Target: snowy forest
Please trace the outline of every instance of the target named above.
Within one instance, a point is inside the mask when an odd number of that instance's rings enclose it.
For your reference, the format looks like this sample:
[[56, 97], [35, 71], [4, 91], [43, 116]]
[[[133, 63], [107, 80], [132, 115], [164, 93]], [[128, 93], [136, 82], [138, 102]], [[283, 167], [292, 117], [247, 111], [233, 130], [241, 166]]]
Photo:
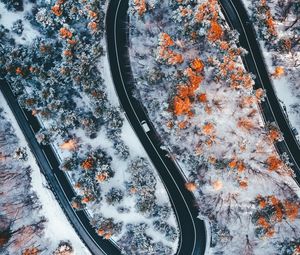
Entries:
[[[1, 210], [0, 215], [0, 253], [4, 255], [16, 254], [25, 255], [51, 254], [56, 255], [70, 255], [74, 254], [74, 250], [70, 241], [66, 239], [69, 235], [66, 231], [62, 231], [64, 235], [64, 240], [59, 240], [59, 237], [53, 237], [49, 225], [55, 222], [49, 221], [43, 210], [43, 205], [32, 186], [32, 179], [33, 171], [28, 161], [27, 149], [24, 147], [20, 147], [20, 143], [16, 133], [6, 115], [3, 108], [0, 108], [0, 206]], [[79, 240], [72, 240], [77, 242]]]
[[[300, 190], [295, 181], [288, 157], [277, 153], [274, 144], [284, 138], [275, 123], [264, 123], [259, 103], [265, 100], [265, 91], [261, 89], [254, 90], [254, 75], [247, 71], [241, 59], [248, 52], [239, 46], [239, 34], [227, 25], [217, 0], [129, 0], [130, 61], [135, 81], [135, 97], [141, 101], [166, 148], [188, 180], [186, 187], [196, 198], [199, 216], [210, 222], [212, 236], [208, 254], [258, 254], [294, 255], [300, 253]], [[36, 138], [42, 145], [51, 145], [60, 161], [60, 169], [69, 179], [77, 193], [71, 203], [74, 210], [85, 210], [97, 234], [105, 239], [112, 239], [121, 249], [123, 254], [171, 255], [176, 252], [179, 239], [178, 225], [163, 183], [130, 126], [119, 104], [110, 75], [104, 30], [104, 22], [108, 0], [0, 0], [0, 78], [6, 79], [13, 90], [21, 107], [29, 111], [40, 123], [43, 128], [36, 133]], [[20, 255], [56, 254], [88, 254], [65, 218], [50, 224], [57, 216], [45, 209], [52, 196], [40, 198], [41, 189], [49, 190], [45, 181], [38, 188], [35, 179], [39, 170], [28, 148], [19, 142], [15, 131], [0, 111], [0, 254], [14, 255], [21, 251]], [[243, 0], [248, 10], [263, 48], [263, 52], [272, 81], [279, 97], [285, 106], [292, 125], [300, 132], [299, 41], [299, 0]], [[64, 239], [49, 228], [51, 224], [54, 228], [68, 225], [68, 233]], [[0, 106], [9, 111], [4, 99], [0, 96]]]
[[[132, 69], [136, 83], [135, 95], [144, 105], [165, 147], [170, 150], [170, 156], [177, 161], [183, 172], [189, 179], [186, 188], [194, 193], [197, 198], [200, 218], [209, 219], [212, 231], [212, 240], [208, 254], [298, 254], [300, 250], [300, 190], [293, 178], [294, 174], [287, 156], [278, 154], [273, 144], [282, 139], [282, 135], [275, 123], [264, 123], [259, 105], [265, 98], [265, 91], [261, 89], [254, 90], [254, 76], [244, 68], [241, 57], [247, 53], [244, 49], [238, 46], [239, 34], [227, 25], [217, 0], [151, 1], [130, 1], [130, 53]], [[273, 77], [280, 76], [281, 68], [275, 68]], [[297, 46], [293, 45], [294, 56], [296, 62]], [[289, 61], [290, 66], [296, 63]], [[276, 54], [284, 59], [284, 55]], [[291, 39], [291, 44], [297, 43]], [[254, 1], [262, 3], [267, 1]]]
[[112, 95], [113, 86], [109, 72], [104, 35], [104, 21], [107, 2], [98, 0], [86, 1], [2, 1], [1, 5], [0, 27], [0, 73], [10, 84], [21, 106], [37, 118], [43, 127], [35, 136], [41, 144], [51, 144], [61, 162], [60, 168], [68, 177], [79, 195], [73, 198], [72, 205], [75, 210], [86, 210], [98, 235], [106, 239], [113, 239], [125, 254], [172, 254], [176, 251], [179, 237], [177, 223], [166, 191], [159, 177], [116, 102], [116, 95]]
[[300, 76], [300, 11], [300, 5], [299, 1], [289, 0], [277, 0], [273, 1], [267, 0], [244, 0], [245, 4], [248, 8], [249, 14], [255, 25], [258, 37], [260, 39], [263, 46], [263, 51], [273, 82], [279, 98], [284, 103], [287, 114], [293, 127], [297, 130], [296, 135], [300, 142], [300, 86], [299, 82]]

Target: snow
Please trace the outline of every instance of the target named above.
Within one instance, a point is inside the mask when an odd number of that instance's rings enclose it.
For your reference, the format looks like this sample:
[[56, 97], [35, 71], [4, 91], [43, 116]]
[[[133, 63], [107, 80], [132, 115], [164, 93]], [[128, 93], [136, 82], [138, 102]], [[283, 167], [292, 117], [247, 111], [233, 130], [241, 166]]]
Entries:
[[[99, 69], [103, 75], [103, 78], [105, 82], [106, 86], [105, 85], [108, 98], [111, 104], [115, 106], [119, 106], [119, 101], [117, 95], [116, 97], [116, 92], [114, 86], [111, 75], [109, 62], [108, 58], [108, 54], [106, 52], [105, 57], [104, 55], [99, 63]], [[106, 41], [105, 40], [101, 40], [103, 41], [103, 45], [105, 45]]]
[[25, 18], [26, 14], [32, 10], [33, 4], [30, 3], [26, 1], [24, 3], [24, 11], [20, 12], [16, 12], [8, 11], [5, 7], [5, 6], [1, 1], [0, 4], [0, 22], [5, 28], [10, 29], [12, 28], [14, 22], [15, 22], [20, 19], [22, 20], [24, 28], [24, 30], [21, 36], [12, 33], [12, 36], [15, 40], [17, 44], [30, 44], [33, 40], [34, 39], [39, 36], [39, 32], [33, 28], [29, 21]]
[[[256, 97], [252, 87], [254, 82], [243, 66], [240, 55], [234, 59], [234, 70], [240, 70], [244, 76], [249, 77], [250, 87], [245, 86], [241, 83], [233, 84], [230, 75], [221, 73], [226, 67], [225, 56], [229, 55], [218, 47], [218, 42], [210, 43], [204, 38], [190, 39], [189, 34], [195, 29], [203, 28], [203, 35], [207, 34], [207, 19], [194, 26], [196, 22], [194, 18], [197, 11], [197, 5], [186, 16], [178, 14], [179, 9], [189, 8], [187, 2], [177, 4], [167, 0], [158, 2], [154, 10], [144, 13], [142, 20], [134, 10], [136, 2], [130, 1], [130, 37], [131, 45], [130, 52], [132, 69], [137, 83], [136, 97], [144, 104], [154, 125], [164, 142], [164, 146], [171, 149], [171, 157], [176, 160], [183, 170], [189, 181], [196, 185], [197, 191], [193, 193], [197, 198], [199, 210], [199, 217], [210, 220], [214, 247], [208, 250], [208, 254], [237, 254], [248, 251], [244, 254], [276, 254], [275, 243], [281, 241], [285, 238], [296, 238], [300, 235], [299, 222], [299, 212], [297, 219], [293, 222], [274, 224], [275, 235], [270, 238], [258, 238], [256, 234], [257, 224], [254, 217], [259, 209], [254, 201], [259, 195], [265, 197], [273, 195], [282, 200], [294, 198], [295, 204], [299, 202], [300, 189], [291, 176], [291, 170], [283, 164], [280, 171], [270, 171], [267, 161], [270, 156], [274, 155], [278, 157], [273, 142], [269, 137], [269, 127], [265, 124], [259, 108], [260, 99]], [[190, 86], [185, 75], [195, 57], [199, 57], [204, 63], [204, 79], [191, 98], [190, 114], [182, 114], [177, 116], [173, 112], [174, 96], [183, 97], [178, 91], [178, 87], [183, 85]], [[170, 65], [160, 54], [162, 32], [167, 33], [175, 43], [168, 50], [182, 54], [184, 60], [182, 64]], [[226, 34], [232, 33], [220, 14], [218, 20]], [[233, 159], [240, 161], [243, 167], [238, 170], [235, 166], [229, 166]], [[201, 102], [196, 98], [201, 93], [206, 93], [207, 102]], [[250, 121], [252, 128], [248, 129], [243, 127], [243, 120]], [[205, 134], [205, 127], [208, 123], [212, 126], [211, 131]], [[231, 48], [236, 49], [235, 42], [222, 39], [230, 44]], [[247, 106], [243, 104], [246, 99], [254, 100]], [[184, 120], [186, 124], [185, 128], [179, 127]], [[214, 63], [208, 62], [209, 57], [214, 58]], [[288, 223], [296, 229], [294, 234]], [[199, 4], [208, 2], [203, 0]], [[290, 187], [288, 191], [283, 187]], [[245, 188], [241, 185], [246, 183]]]
[[20, 142], [20, 147], [27, 147], [28, 157], [28, 162], [26, 162], [33, 170], [31, 175], [32, 179], [32, 188], [36, 193], [42, 205], [41, 212], [39, 212], [47, 218], [45, 233], [45, 238], [49, 238], [53, 247], [53, 251], [57, 247], [58, 243], [63, 240], [69, 240], [72, 244], [75, 254], [82, 255], [86, 255], [91, 254], [82, 242], [68, 221], [64, 213], [61, 208], [57, 202], [55, 197], [49, 188], [44, 176], [42, 175], [34, 157], [30, 150], [28, 146], [25, 138], [14, 116], [5, 100], [5, 99], [2, 93], [0, 93], [0, 98], [1, 106], [4, 110], [5, 116], [10, 122], [14, 128], [17, 136]]
[[[286, 53], [279, 50], [275, 48], [268, 49], [263, 38], [259, 38], [260, 45], [265, 59], [266, 65], [270, 73], [274, 71], [276, 65], [272, 58], [274, 58], [286, 69], [286, 73], [283, 77], [277, 78], [272, 77], [272, 82], [278, 98], [282, 101], [286, 108], [288, 117], [292, 127], [296, 128], [299, 134], [300, 132], [300, 112], [299, 108], [300, 100], [300, 94], [298, 81], [299, 71], [299, 67], [293, 66], [292, 63], [300, 59], [299, 53]], [[275, 21], [275, 25], [278, 36], [275, 41], [274, 39], [275, 44], [278, 39], [287, 38], [293, 38], [296, 31], [288, 30], [285, 29], [286, 25], [293, 22], [296, 18], [293, 14], [289, 13], [282, 23], [279, 19], [280, 17], [276, 10], [277, 5], [280, 1], [274, 1], [266, 3], [270, 8], [272, 15]], [[249, 16], [254, 16], [253, 7], [257, 0], [243, 0], [244, 3], [249, 13]], [[257, 23], [254, 22], [254, 26], [257, 32], [265, 28], [262, 26], [258, 27]], [[296, 136], [296, 137], [300, 143], [300, 136]]]
[[[282, 77], [275, 79], [272, 80], [273, 86], [275, 90], [277, 97], [282, 101], [286, 108], [287, 114], [287, 116], [290, 122], [292, 127], [295, 127], [298, 131], [300, 134], [300, 113], [294, 110], [292, 106], [300, 103], [300, 96], [295, 89], [289, 80], [290, 79], [286, 76], [282, 76]], [[260, 41], [260, 44], [263, 50], [264, 58], [265, 56], [266, 65], [269, 69], [270, 74], [273, 71], [274, 67], [272, 63], [272, 54], [268, 51], [264, 45], [263, 41]], [[296, 137], [300, 143], [300, 136], [296, 136]]]
[[[67, 133], [78, 140], [77, 156], [81, 159], [89, 153], [90, 151], [100, 147], [108, 156], [112, 158], [111, 167], [115, 173], [113, 177], [101, 184], [97, 183], [97, 188], [102, 191], [98, 201], [86, 204], [86, 212], [91, 217], [101, 214], [108, 218], [113, 217], [114, 221], [123, 223], [121, 234], [114, 234], [111, 239], [114, 243], [121, 239], [126, 230], [126, 224], [146, 222], [149, 227], [146, 233], [156, 242], [163, 242], [165, 246], [171, 247], [175, 253], [178, 243], [178, 238], [173, 242], [167, 241], [164, 235], [154, 230], [153, 221], [158, 219], [158, 217], [150, 217], [137, 212], [136, 205], [138, 195], [133, 195], [127, 196], [125, 183], [131, 181], [132, 177], [128, 169], [132, 161], [137, 158], [142, 157], [149, 161], [149, 159], [140, 142], [127, 120], [125, 115], [120, 108], [119, 101], [115, 91], [110, 71], [107, 52], [99, 60], [94, 62], [94, 67], [97, 66], [100, 73], [98, 77], [101, 81], [100, 75], [104, 80], [104, 85], [99, 84], [101, 90], [107, 93], [108, 101], [104, 100], [105, 106], [110, 110], [118, 111], [123, 121], [120, 137], [109, 138], [107, 134], [108, 131], [105, 124], [101, 124], [95, 139], [90, 138], [86, 131], [82, 128], [70, 128]], [[5, 10], [4, 5], [0, 6], [2, 18], [0, 20], [7, 29], [11, 29], [12, 25], [16, 20], [21, 19], [24, 24], [24, 31], [21, 37], [12, 33], [8, 34], [15, 39], [17, 44], [29, 44], [36, 36], [40, 36], [44, 38], [46, 33], [40, 34], [36, 32], [25, 18], [27, 11], [29, 13], [34, 4], [26, 3], [24, 12], [9, 12]], [[76, 104], [76, 108], [72, 114], [79, 114], [79, 109], [85, 113], [93, 113], [95, 105], [95, 98], [91, 98], [90, 94], [79, 88], [75, 93], [69, 96], [71, 101]], [[150, 164], [149, 172], [151, 170], [156, 180], [155, 193], [156, 198], [155, 203], [158, 205], [167, 205], [171, 207], [168, 195], [153, 165]], [[68, 157], [73, 155], [74, 151], [63, 150], [59, 147], [64, 143], [66, 138], [53, 131], [51, 138], [51, 144], [61, 162]], [[39, 9], [39, 13], [37, 21], [46, 31], [48, 26], [53, 22], [51, 9], [51, 3], [48, 2]], [[106, 202], [105, 196], [112, 187], [120, 189], [125, 192], [126, 196], [119, 204], [112, 206]], [[115, 141], [122, 141], [128, 146], [130, 154], [129, 158], [125, 160], [116, 155]], [[58, 119], [54, 118], [47, 119], [41, 117], [37, 113], [37, 118], [44, 129], [49, 130], [52, 126], [61, 127]], [[81, 169], [76, 169], [66, 173], [69, 179], [70, 183], [74, 185], [84, 174]], [[41, 92], [29, 82], [23, 86], [25, 95], [32, 95]], [[178, 229], [176, 219], [171, 209], [171, 216], [165, 221], [177, 230]], [[53, 228], [49, 229], [49, 235], [54, 234], [55, 229], [58, 229], [59, 219], [52, 223]], [[55, 17], [56, 25], [61, 25], [65, 21], [59, 17]], [[106, 42], [103, 37], [98, 39], [106, 52]], [[42, 201], [51, 200], [55, 200], [55, 197], [50, 197], [46, 193], [45, 197], [41, 197]], [[121, 213], [117, 209], [121, 206], [127, 208], [128, 212]], [[75, 190], [79, 196], [83, 195], [83, 189], [76, 188]], [[55, 216], [55, 212], [48, 212], [49, 217]], [[78, 24], [72, 24], [75, 28], [80, 30]], [[44, 21], [43, 17], [43, 12], [48, 15]], [[84, 56], [84, 49], [80, 49]], [[39, 181], [37, 176], [35, 182]], [[78, 5], [85, 5], [85, 2]], [[38, 107], [38, 111], [43, 107]], [[58, 36], [57, 41], [61, 40]], [[39, 169], [34, 168], [35, 172]], [[83, 11], [78, 15], [82, 15]], [[84, 24], [84, 20], [80, 21]], [[81, 16], [82, 19], [86, 16]], [[26, 41], [21, 38], [26, 38]]]

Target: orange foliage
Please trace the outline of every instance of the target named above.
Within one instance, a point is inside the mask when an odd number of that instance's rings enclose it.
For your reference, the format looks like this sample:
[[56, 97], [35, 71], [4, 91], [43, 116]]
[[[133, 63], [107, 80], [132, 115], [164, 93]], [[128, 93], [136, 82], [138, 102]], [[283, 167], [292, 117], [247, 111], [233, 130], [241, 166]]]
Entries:
[[248, 186], [248, 181], [246, 180], [241, 180], [240, 182], [239, 180], [239, 185], [242, 189], [246, 189]]
[[107, 233], [104, 235], [104, 239], [110, 239], [112, 235], [111, 233]]
[[278, 78], [284, 75], [285, 71], [283, 67], [279, 66], [278, 66], [276, 67], [275, 68], [274, 73], [271, 75], [274, 76], [276, 78]]
[[60, 145], [60, 148], [64, 150], [68, 150], [71, 151], [76, 149], [77, 148], [77, 144], [75, 140], [73, 139], [71, 139], [67, 141]]
[[187, 126], [188, 122], [186, 121], [181, 121], [178, 125], [179, 128], [181, 129], [185, 129]]
[[221, 190], [223, 187], [223, 185], [222, 181], [218, 180], [216, 181], [214, 181], [212, 185], [215, 191], [216, 190]]
[[55, 4], [51, 9], [52, 13], [54, 13], [57, 17], [58, 15], [58, 17], [62, 15], [63, 11], [61, 8], [62, 7], [58, 4]]
[[90, 10], [89, 12], [88, 10], [88, 14], [90, 18], [95, 19], [99, 16], [98, 15], [96, 12]]
[[78, 42], [75, 40], [67, 39], [69, 40], [67, 41], [70, 45], [74, 45]]
[[220, 48], [223, 50], [228, 50], [229, 49], [229, 45], [228, 42], [224, 41], [223, 41], [221, 42], [220, 43]]
[[203, 3], [199, 6], [197, 12], [196, 10], [195, 18], [197, 22], [201, 22], [204, 18], [205, 16], [209, 16], [206, 18], [209, 18], [213, 20], [215, 20], [219, 17], [218, 12], [215, 7], [216, 7], [217, 1], [215, 0], [210, 0]]
[[283, 164], [281, 160], [282, 159], [280, 159], [276, 156], [274, 155], [272, 155], [268, 157], [266, 162], [268, 166], [268, 168], [270, 171], [274, 171], [279, 169]]
[[230, 162], [229, 162], [228, 166], [231, 168], [235, 168], [237, 164], [237, 160], [233, 159], [235, 160], [233, 160]]
[[217, 161], [216, 157], [212, 156], [209, 156], [208, 161], [210, 164], [215, 164]]
[[265, 95], [265, 91], [261, 88], [260, 88], [255, 91], [255, 95], [258, 100], [261, 100]]
[[272, 142], [277, 141], [281, 139], [281, 135], [279, 131], [275, 129], [271, 129], [269, 132], [268, 137]]
[[182, 98], [183, 98], [187, 97], [191, 95], [190, 92], [190, 88], [188, 86], [184, 85], [181, 85], [177, 87], [177, 95]]
[[96, 22], [94, 21], [92, 21], [88, 23], [88, 27], [94, 32], [97, 31], [98, 26]]
[[17, 67], [16, 70], [16, 74], [21, 75], [23, 76], [24, 74], [23, 70], [19, 67]]
[[285, 50], [290, 51], [292, 47], [292, 44], [291, 39], [287, 38], [285, 39], [283, 39], [283, 45], [285, 49]]
[[31, 248], [29, 248], [25, 249], [22, 253], [22, 255], [37, 255], [41, 252], [35, 247]]
[[213, 42], [220, 39], [223, 35], [223, 31], [221, 26], [219, 25], [217, 21], [211, 21], [210, 25], [211, 25], [209, 30], [208, 33], [207, 37], [209, 41]]
[[269, 228], [267, 232], [266, 233], [266, 237], [272, 237], [274, 235], [275, 231], [273, 228]]
[[202, 103], [203, 103], [207, 102], [207, 98], [206, 93], [201, 93], [198, 97], [199, 101]]
[[179, 64], [183, 63], [184, 59], [182, 54], [173, 52], [168, 59], [168, 64], [173, 65]]
[[168, 121], [166, 125], [170, 130], [174, 125], [175, 124], [171, 121]]
[[240, 173], [245, 171], [245, 166], [243, 162], [241, 161], [240, 160], [237, 164], [237, 169], [239, 173], [240, 171]]
[[64, 27], [63, 27], [58, 31], [60, 32], [60, 36], [64, 39], [70, 39], [72, 37], [72, 33], [71, 31]]
[[87, 196], [86, 196], [82, 198], [81, 202], [84, 203], [89, 203], [91, 200], [91, 198]]
[[72, 56], [72, 51], [70, 50], [65, 50], [63, 53], [64, 55], [68, 57]]
[[93, 166], [93, 159], [90, 157], [89, 157], [81, 163], [81, 167], [85, 170], [88, 170], [92, 168]]
[[106, 173], [103, 173], [96, 175], [96, 180], [99, 182], [104, 182], [107, 178], [108, 177]]
[[277, 205], [275, 208], [276, 212], [275, 213], [276, 220], [277, 222], [281, 222], [283, 218], [283, 212], [281, 208]]
[[275, 27], [275, 23], [270, 10], [267, 10], [266, 12], [267, 20], [266, 18], [266, 23], [268, 30], [273, 36], [277, 36], [277, 32]]
[[267, 229], [271, 226], [270, 225], [267, 221], [262, 215], [258, 220], [257, 223], [262, 227], [265, 229]]
[[264, 208], [266, 207], [267, 203], [265, 199], [261, 199], [259, 203], [259, 207], [263, 209]]
[[77, 209], [81, 208], [80, 207], [80, 203], [76, 202], [77, 201], [72, 201], [71, 204], [72, 208]]
[[192, 13], [192, 10], [187, 8], [185, 8], [182, 6], [179, 7], [179, 8], [181, 16], [186, 17], [184, 16], [188, 16], [187, 15]]
[[200, 72], [204, 69], [204, 65], [203, 61], [198, 58], [196, 58], [192, 61], [191, 66], [191, 68], [198, 72]]
[[272, 194], [269, 198], [270, 201], [273, 206], [274, 204], [274, 206], [279, 204], [279, 199], [277, 198], [273, 195]]
[[169, 47], [174, 45], [174, 42], [170, 36], [171, 35], [166, 34], [168, 33], [163, 32], [162, 34], [161, 32], [160, 39], [160, 44], [164, 47]]
[[243, 118], [245, 119], [240, 119], [237, 124], [238, 127], [243, 128], [249, 131], [250, 130], [254, 129], [255, 126], [254, 125], [253, 121], [249, 119], [247, 119]]
[[80, 188], [82, 187], [81, 183], [77, 182], [76, 182], [74, 186], [74, 187], [79, 189]]
[[177, 96], [176, 95], [173, 101], [174, 113], [174, 114], [178, 116], [189, 112], [191, 107], [191, 103], [189, 98], [187, 97], [183, 99]]
[[196, 75], [193, 75], [189, 76], [190, 85], [193, 90], [196, 90], [199, 86], [203, 79], [203, 77], [201, 76]]
[[136, 7], [136, 11], [137, 10], [139, 15], [141, 16], [142, 15], [146, 12], [147, 8], [146, 10], [146, 4], [145, 0], [134, 0], [134, 3]]
[[197, 187], [195, 183], [191, 182], [189, 182], [185, 184], [186, 189], [192, 192], [195, 191], [196, 191]]
[[297, 218], [299, 211], [299, 205], [296, 204], [288, 201], [285, 201], [284, 204], [285, 209], [287, 216], [289, 220], [293, 221]]
[[213, 133], [214, 129], [214, 125], [212, 123], [208, 123], [204, 125], [202, 129], [202, 132], [206, 135], [211, 135]]
[[104, 230], [100, 228], [101, 229], [98, 229], [97, 233], [99, 236], [103, 236], [105, 233], [105, 231]]
[[253, 81], [250, 75], [248, 74], [244, 74], [242, 81], [242, 84], [244, 88], [251, 89], [253, 86]]

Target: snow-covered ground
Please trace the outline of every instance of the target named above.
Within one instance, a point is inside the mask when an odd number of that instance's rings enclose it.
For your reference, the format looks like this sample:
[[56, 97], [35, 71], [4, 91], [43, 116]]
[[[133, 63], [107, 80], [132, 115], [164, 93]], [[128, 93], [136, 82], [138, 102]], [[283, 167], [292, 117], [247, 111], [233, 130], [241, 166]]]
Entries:
[[130, 16], [131, 64], [137, 84], [136, 96], [145, 106], [153, 123], [165, 144], [171, 149], [172, 157], [176, 159], [188, 178], [187, 188], [193, 191], [198, 200], [199, 213], [210, 220], [212, 232], [212, 243], [208, 254], [290, 254], [299, 252], [300, 220], [300, 190], [294, 180], [292, 171], [288, 166], [288, 160], [276, 153], [273, 143], [281, 139], [281, 135], [274, 123], [264, 123], [258, 104], [264, 99], [264, 90], [253, 90], [253, 77], [245, 70], [240, 57], [247, 52], [237, 46], [238, 34], [230, 29], [224, 19], [217, 1], [200, 0], [195, 3], [191, 1], [130, 1]]
[[[35, 159], [28, 146], [24, 136], [18, 125], [18, 124], [4, 98], [1, 92], [0, 94], [0, 108], [4, 110], [1, 114], [5, 119], [0, 121], [8, 121], [13, 128], [14, 134], [17, 138], [18, 142], [17, 146], [25, 148], [28, 155], [27, 161], [20, 161], [19, 163], [23, 168], [30, 167], [32, 170], [30, 174], [31, 180], [30, 184], [31, 186], [31, 190], [39, 197], [37, 202], [41, 204], [41, 208], [36, 209], [35, 214], [31, 213], [32, 217], [45, 217], [46, 219], [45, 228], [42, 237], [47, 244], [48, 254], [54, 251], [61, 241], [70, 241], [74, 250], [74, 254], [83, 255], [91, 254], [79, 238], [67, 219], [55, 198], [53, 194], [48, 187], [48, 185], [37, 164]], [[29, 219], [21, 219], [24, 225]], [[18, 167], [20, 166], [15, 166], [11, 165], [11, 167]], [[20, 249], [25, 249], [21, 245]], [[41, 244], [39, 245], [43, 246], [45, 245]]]
[[[300, 88], [299, 83], [300, 73], [299, 26], [299, 3], [296, 1], [281, 1], [277, 0], [273, 1], [243, 0], [244, 3], [250, 16], [254, 22], [254, 26], [258, 34], [265, 61], [270, 74], [275, 74], [276, 67], [281, 67], [284, 69], [284, 73], [277, 75], [271, 75], [274, 87], [278, 97], [286, 107], [286, 111], [292, 127], [296, 128], [298, 133], [300, 133]], [[269, 23], [273, 24], [273, 34], [269, 31], [271, 30]], [[296, 135], [298, 141], [300, 141], [300, 136]]]
[[[71, 161], [71, 166], [66, 173], [79, 195], [72, 201], [75, 208], [87, 210], [98, 233], [106, 238], [111, 238], [124, 249], [124, 254], [130, 254], [139, 245], [138, 254], [146, 251], [156, 254], [172, 254], [176, 251], [178, 243], [178, 229], [176, 219], [171, 207], [167, 193], [156, 171], [130, 125], [121, 111], [111, 78], [102, 30], [106, 5], [100, 7], [97, 1], [83, 2], [50, 2], [37, 1], [38, 7], [25, 1], [24, 11], [11, 13], [1, 6], [1, 22], [8, 30], [17, 19], [21, 19], [25, 30], [19, 35], [8, 31], [2, 39], [5, 46], [4, 63], [6, 71], [12, 68], [12, 72], [8, 71], [6, 77], [10, 82], [14, 90], [21, 92], [19, 97], [21, 104], [34, 112], [44, 128], [36, 135], [40, 142], [51, 143], [61, 160], [62, 166], [65, 170]], [[133, 232], [140, 240], [139, 244], [134, 240], [128, 241]], [[82, 11], [73, 13], [75, 7]], [[10, 44], [12, 38], [17, 45]], [[29, 13], [33, 6], [33, 15]], [[12, 52], [18, 56], [13, 58]], [[144, 229], [140, 224], [146, 224]], [[67, 25], [65, 17], [69, 20]]]
[[12, 36], [18, 44], [30, 44], [34, 38], [36, 38], [39, 34], [31, 25], [29, 21], [25, 19], [24, 18], [28, 11], [29, 13], [34, 5], [30, 3], [25, 4], [24, 7], [24, 11], [16, 13], [7, 10], [2, 2], [0, 2], [0, 9], [1, 25], [2, 25], [7, 29], [12, 29], [13, 26], [16, 21], [21, 20], [23, 21], [24, 31], [22, 35], [23, 36], [16, 35], [18, 34], [12, 34]]

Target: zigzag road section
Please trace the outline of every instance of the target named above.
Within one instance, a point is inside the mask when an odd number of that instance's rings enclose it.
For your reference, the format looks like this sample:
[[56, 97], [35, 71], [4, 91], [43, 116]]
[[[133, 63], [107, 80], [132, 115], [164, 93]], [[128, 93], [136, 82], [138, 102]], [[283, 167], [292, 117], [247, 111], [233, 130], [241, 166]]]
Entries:
[[[134, 80], [130, 64], [128, 49], [129, 43], [128, 28], [128, 0], [111, 0], [108, 9], [106, 17], [106, 31], [109, 61], [116, 92], [118, 96], [119, 100], [128, 120], [157, 170], [169, 195], [180, 229], [180, 238], [177, 254], [189, 255], [200, 254], [204, 254], [205, 250], [207, 233], [206, 223], [198, 218], [198, 211], [195, 205], [195, 200], [192, 194], [185, 187], [185, 180], [180, 170], [172, 160], [166, 156], [166, 151], [161, 149], [162, 144], [158, 135], [152, 125], [144, 108], [137, 99], [133, 97], [134, 85]], [[142, 123], [147, 123], [149, 129], [143, 129]]]

